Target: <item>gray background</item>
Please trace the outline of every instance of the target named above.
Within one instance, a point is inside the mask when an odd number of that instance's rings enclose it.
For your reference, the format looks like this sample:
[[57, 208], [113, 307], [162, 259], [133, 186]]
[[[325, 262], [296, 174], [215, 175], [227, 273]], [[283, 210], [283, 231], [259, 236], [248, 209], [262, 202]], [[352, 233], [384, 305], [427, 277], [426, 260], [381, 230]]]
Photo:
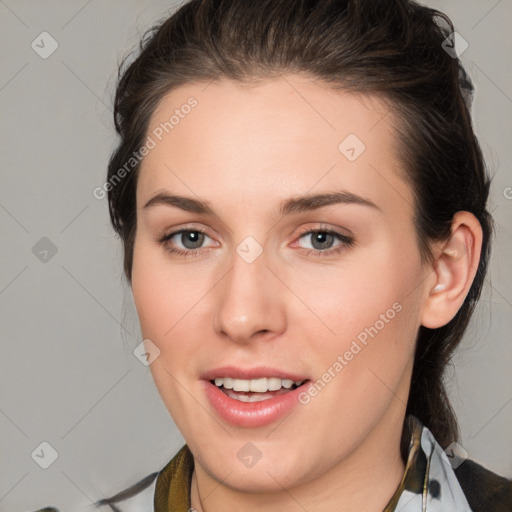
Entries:
[[[0, 0], [0, 53], [1, 168], [0, 217], [2, 261], [0, 276], [0, 298], [2, 335], [0, 428], [1, 434], [0, 510], [18, 512], [56, 503], [64, 512], [108, 496], [163, 466], [183, 443], [153, 384], [149, 370], [131, 352], [142, 341], [130, 293], [122, 280], [121, 249], [110, 228], [106, 200], [94, 199], [92, 190], [104, 182], [107, 161], [115, 141], [110, 109], [118, 59], [136, 44], [142, 32], [174, 6], [173, 2], [141, 0], [84, 0], [60, 1]], [[510, 0], [432, 1], [427, 4], [445, 11], [469, 45], [461, 57], [477, 88], [473, 110], [476, 130], [493, 177], [491, 207], [497, 222], [497, 234], [488, 281], [480, 304], [448, 377], [450, 393], [461, 424], [462, 444], [469, 456], [495, 471], [512, 478], [512, 346], [510, 342], [512, 323], [512, 190], [511, 155], [512, 77], [510, 69], [512, 4]], [[58, 459], [47, 469], [42, 469], [30, 455], [45, 440], [58, 452]], [[56, 51], [44, 60], [30, 45], [45, 30], [59, 43]], [[58, 250], [42, 262], [32, 249], [45, 236]]]

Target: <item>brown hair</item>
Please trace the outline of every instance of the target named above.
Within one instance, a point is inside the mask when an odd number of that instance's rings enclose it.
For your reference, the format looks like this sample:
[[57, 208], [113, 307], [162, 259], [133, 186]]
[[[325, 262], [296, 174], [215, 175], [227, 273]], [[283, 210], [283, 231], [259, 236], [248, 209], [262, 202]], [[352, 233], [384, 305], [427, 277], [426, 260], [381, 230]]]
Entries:
[[487, 268], [492, 230], [492, 220], [486, 206], [490, 184], [479, 145], [473, 130], [470, 113], [471, 83], [457, 57], [443, 49], [443, 42], [453, 34], [453, 27], [446, 15], [408, 0], [259, 0], [193, 0], [184, 4], [171, 16], [144, 34], [136, 59], [127, 58], [120, 66], [114, 113], [115, 124], [120, 140], [109, 162], [107, 182], [112, 183], [108, 195], [111, 220], [124, 245], [124, 272], [130, 283], [136, 222], [136, 192], [138, 164], [114, 184], [112, 180], [145, 141], [150, 117], [166, 93], [187, 83], [225, 78], [243, 82], [276, 77], [285, 72], [301, 73], [339, 89], [377, 94], [386, 99], [401, 123], [397, 128], [401, 158], [415, 196], [415, 221], [419, 247], [424, 261], [431, 260], [430, 241], [447, 239], [455, 212], [466, 210], [475, 215], [483, 228], [483, 247], [476, 277], [462, 307], [448, 324], [438, 329], [419, 328], [407, 414], [414, 414], [428, 427], [443, 447], [459, 439], [457, 422], [447, 396], [443, 380], [444, 371], [463, 335], [480, 294]]

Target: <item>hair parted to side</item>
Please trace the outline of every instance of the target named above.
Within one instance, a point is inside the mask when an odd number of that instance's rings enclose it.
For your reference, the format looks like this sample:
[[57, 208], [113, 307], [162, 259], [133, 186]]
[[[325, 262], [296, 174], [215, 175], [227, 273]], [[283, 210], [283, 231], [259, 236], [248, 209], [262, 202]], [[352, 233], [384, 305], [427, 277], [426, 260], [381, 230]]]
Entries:
[[[443, 50], [442, 43], [454, 31], [451, 22], [443, 13], [407, 0], [260, 0], [254, 3], [242, 0], [193, 0], [184, 4], [171, 16], [144, 35], [137, 57], [128, 63], [129, 57], [120, 65], [114, 112], [115, 124], [120, 140], [109, 162], [107, 182], [145, 142], [150, 118], [159, 102], [170, 91], [191, 82], [231, 79], [244, 83], [279, 77], [283, 72], [299, 73], [337, 89], [378, 95], [388, 103], [398, 121], [397, 132], [403, 166], [415, 197], [415, 220], [418, 242], [424, 262], [431, 259], [430, 242], [448, 238], [454, 213], [468, 210], [475, 215], [483, 228], [483, 246], [477, 274], [463, 305], [450, 323], [438, 329], [419, 328], [407, 414], [414, 414], [428, 427], [443, 447], [459, 439], [458, 425], [443, 383], [444, 371], [463, 335], [481, 292], [489, 257], [492, 221], [486, 207], [490, 184], [479, 144], [473, 130], [470, 112], [472, 85], [459, 61]], [[124, 272], [130, 284], [136, 221], [136, 202], [138, 165], [111, 189], [108, 195], [111, 220], [124, 245]], [[404, 459], [407, 447], [402, 445]]]

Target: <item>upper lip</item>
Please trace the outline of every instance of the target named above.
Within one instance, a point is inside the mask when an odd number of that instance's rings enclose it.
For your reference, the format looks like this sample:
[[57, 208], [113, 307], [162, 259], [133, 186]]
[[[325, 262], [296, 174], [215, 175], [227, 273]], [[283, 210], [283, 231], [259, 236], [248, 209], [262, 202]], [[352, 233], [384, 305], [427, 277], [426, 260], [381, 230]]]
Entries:
[[308, 380], [308, 377], [278, 369], [267, 367], [242, 368], [231, 366], [226, 366], [217, 368], [207, 371], [200, 376], [201, 379], [209, 381], [219, 378], [226, 377], [237, 379], [249, 380], [267, 377], [271, 377], [291, 380], [295, 382]]

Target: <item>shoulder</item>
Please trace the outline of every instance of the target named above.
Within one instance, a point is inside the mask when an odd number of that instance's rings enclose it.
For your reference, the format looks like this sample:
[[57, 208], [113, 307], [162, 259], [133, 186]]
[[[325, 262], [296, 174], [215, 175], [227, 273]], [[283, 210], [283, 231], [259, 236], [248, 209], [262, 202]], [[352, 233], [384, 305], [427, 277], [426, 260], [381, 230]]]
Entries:
[[94, 504], [103, 512], [138, 512], [142, 510], [149, 512], [168, 511], [170, 506], [179, 503], [189, 503], [189, 496], [190, 482], [194, 464], [192, 455], [186, 443], [161, 470], [151, 474], [134, 485], [107, 499], [100, 500]]
[[94, 503], [97, 510], [108, 512], [118, 512], [122, 510], [124, 512], [135, 512], [142, 508], [149, 511], [149, 507], [152, 505], [155, 493], [156, 480], [158, 476], [159, 472], [154, 472], [133, 485], [119, 492], [110, 498], [102, 499]]
[[[156, 510], [168, 510], [167, 505], [168, 498], [172, 489], [178, 489], [188, 498], [187, 484], [190, 478], [191, 473], [190, 469], [193, 464], [193, 458], [187, 445], [184, 445], [166, 465], [159, 471], [154, 472], [127, 488], [108, 498], [101, 499], [85, 507], [83, 512], [138, 512], [142, 509], [146, 512], [154, 512], [156, 504]], [[31, 512], [67, 512], [54, 506], [48, 506]]]
[[[428, 495], [432, 505], [441, 501], [444, 505], [448, 505], [447, 510], [470, 510], [474, 512], [512, 512], [512, 481], [489, 470], [471, 459], [462, 460], [460, 464], [456, 465], [448, 458], [454, 455], [449, 455], [437, 441], [429, 429], [416, 418], [411, 416], [408, 423], [410, 434], [410, 447], [409, 458], [413, 457], [416, 463], [415, 468], [419, 468], [420, 483], [419, 488], [423, 486], [421, 479], [423, 474], [427, 483]], [[422, 468], [426, 467], [426, 473]]]
[[[131, 486], [108, 498], [101, 499], [88, 505], [84, 509], [80, 508], [80, 512], [136, 512], [139, 510], [144, 510], [148, 512], [153, 512], [153, 508], [149, 508], [153, 504], [156, 477], [160, 473], [154, 472]], [[33, 511], [36, 512], [60, 512], [61, 509], [51, 506]], [[62, 512], [66, 511], [62, 509]]]
[[512, 512], [512, 481], [489, 470], [472, 460], [468, 459], [454, 470], [455, 474], [471, 508], [475, 512], [487, 512], [491, 510], [494, 512]]
[[[102, 499], [88, 505], [84, 509], [80, 508], [80, 512], [136, 512], [140, 510], [144, 510], [148, 512], [153, 512], [152, 504], [154, 499], [155, 483], [159, 472], [154, 472], [133, 485], [121, 491], [109, 498]], [[53, 506], [49, 506], [33, 512], [60, 512], [62, 510]], [[67, 512], [63, 509], [62, 512]]]

